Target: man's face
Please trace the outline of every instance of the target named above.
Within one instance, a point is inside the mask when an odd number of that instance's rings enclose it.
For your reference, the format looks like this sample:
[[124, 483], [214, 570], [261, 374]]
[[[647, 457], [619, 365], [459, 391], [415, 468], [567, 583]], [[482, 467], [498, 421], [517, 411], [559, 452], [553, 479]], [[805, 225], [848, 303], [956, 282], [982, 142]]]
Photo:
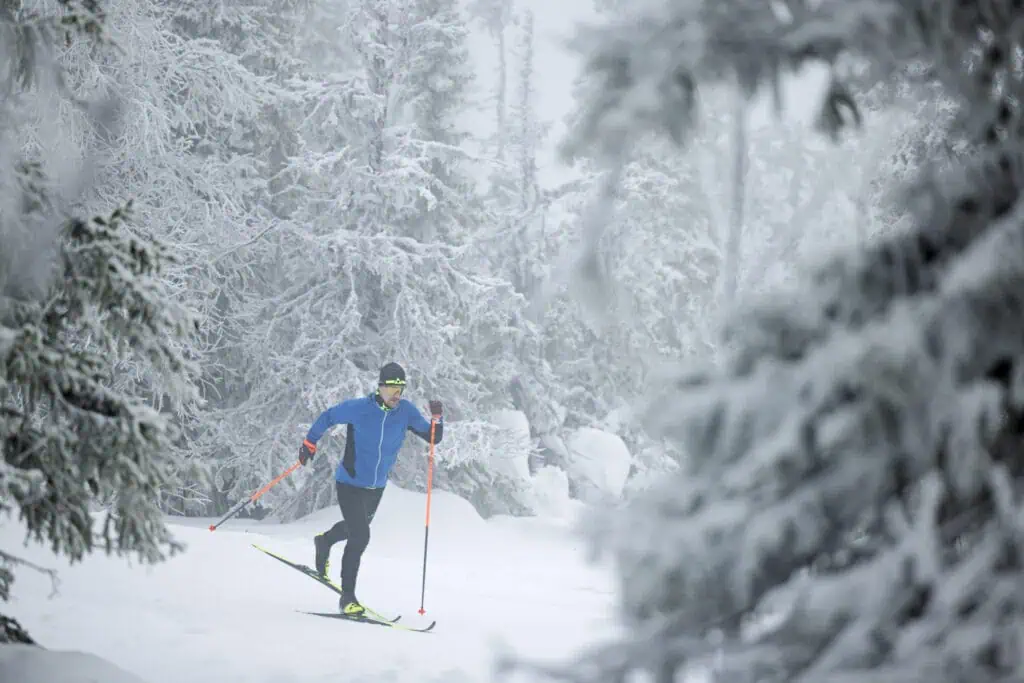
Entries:
[[402, 395], [404, 387], [391, 385], [379, 385], [378, 392], [384, 402], [389, 408], [393, 408], [398, 405]]

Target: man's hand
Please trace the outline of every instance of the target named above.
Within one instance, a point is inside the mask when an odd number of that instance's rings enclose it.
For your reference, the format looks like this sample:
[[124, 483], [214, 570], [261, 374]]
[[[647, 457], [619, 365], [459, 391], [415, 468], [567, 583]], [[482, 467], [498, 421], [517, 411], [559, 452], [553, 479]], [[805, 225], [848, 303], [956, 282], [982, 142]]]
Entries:
[[304, 466], [308, 461], [312, 460], [316, 452], [316, 446], [307, 440], [304, 440], [302, 445], [300, 446], [299, 455], [299, 463]]
[[441, 401], [437, 400], [429, 400], [429, 410], [432, 417], [438, 418], [442, 417], [443, 409]]

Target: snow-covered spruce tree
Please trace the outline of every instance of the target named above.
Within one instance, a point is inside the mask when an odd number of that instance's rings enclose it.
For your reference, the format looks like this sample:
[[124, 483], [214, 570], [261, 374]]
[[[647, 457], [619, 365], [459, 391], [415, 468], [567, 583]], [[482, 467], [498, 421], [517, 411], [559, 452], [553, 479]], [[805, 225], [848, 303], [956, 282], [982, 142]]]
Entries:
[[[543, 275], [545, 295], [543, 359], [549, 388], [542, 394], [556, 397], [559, 406], [557, 428], [544, 441], [554, 441], [545, 461], [567, 468], [572, 491], [578, 489], [575, 470], [558, 440], [566, 440], [574, 429], [586, 427], [615, 431], [634, 455], [644, 453], [633, 472], [656, 478], [674, 467], [664, 448], [652, 448], [651, 438], [629, 420], [612, 425], [614, 415], [635, 405], [651, 377], [657, 376], [660, 357], [697, 354], [707, 293], [713, 289], [715, 265], [706, 240], [712, 221], [693, 174], [678, 153], [648, 144], [627, 166], [615, 203], [614, 223], [601, 246], [601, 266], [609, 277], [623, 285], [617, 298], [609, 303], [624, 323], [609, 329], [595, 323], [564, 278], [565, 258], [579, 243], [580, 223], [590, 209], [589, 200], [600, 187], [602, 176], [590, 163], [577, 164], [580, 179], [555, 204], [552, 218], [541, 215], [546, 262], [523, 257], [519, 262], [533, 278]], [[665, 230], [682, 219], [685, 227], [678, 231]]]
[[532, 12], [524, 11], [517, 18], [518, 32], [513, 53], [519, 62], [515, 80], [514, 96], [509, 110], [510, 118], [505, 144], [509, 163], [500, 170], [502, 180], [495, 182], [492, 190], [499, 205], [497, 210], [505, 219], [496, 237], [500, 242], [489, 246], [499, 253], [500, 267], [508, 274], [517, 291], [527, 295], [536, 290], [543, 263], [552, 255], [548, 253], [552, 239], [546, 219], [546, 197], [539, 181], [537, 156], [546, 138], [549, 126], [539, 121], [536, 109], [534, 46], [534, 17]]
[[[1024, 379], [1024, 214], [1021, 210], [1022, 171], [1020, 37], [1023, 18], [1019, 2], [836, 0], [771, 4], [746, 0], [659, 3], [641, 20], [625, 20], [595, 35], [588, 70], [605, 85], [574, 145], [588, 144], [616, 164], [635, 131], [654, 128], [685, 141], [698, 86], [734, 78], [749, 92], [803, 61], [861, 57], [891, 73], [908, 64], [924, 67], [958, 105], [958, 133], [970, 141], [972, 152], [946, 173], [919, 172], [903, 196], [909, 226], [863, 248], [836, 254], [808, 273], [801, 288], [784, 298], [761, 301], [738, 313], [722, 338], [728, 352], [721, 366], [688, 371], [667, 384], [649, 424], [685, 444], [690, 468], [601, 525], [596, 542], [614, 553], [621, 570], [621, 606], [628, 625], [620, 642], [603, 644], [556, 674], [575, 681], [625, 681], [644, 671], [657, 682], [679, 681], [685, 668], [714, 663], [717, 680], [741, 682], [1016, 681], [1024, 679], [1024, 593], [1022, 412]], [[825, 100], [821, 124], [834, 134], [850, 101], [837, 81]], [[781, 611], [774, 624], [744, 630], [744, 617], [771, 604]]]
[[[112, 0], [104, 5], [106, 30], [120, 49], [99, 55], [80, 43], [69, 46], [61, 57], [68, 66], [68, 86], [84, 98], [115, 92], [122, 96], [122, 127], [117, 135], [105, 136], [72, 113], [64, 117], [62, 126], [99, 158], [93, 193], [82, 201], [84, 210], [96, 211], [130, 192], [137, 222], [161, 236], [176, 259], [162, 272], [165, 281], [202, 324], [188, 352], [199, 360], [204, 374], [200, 385], [209, 410], [222, 407], [246, 387], [232, 343], [235, 339], [232, 313], [240, 292], [257, 289], [252, 243], [275, 224], [265, 204], [275, 148], [289, 139], [275, 122], [275, 105], [285, 99], [275, 73], [287, 65], [288, 36], [273, 22], [287, 23], [290, 14], [271, 0], [234, 4], [227, 11], [209, 3], [186, 1], [169, 4], [156, 0]], [[199, 462], [214, 464], [231, 440], [218, 432], [219, 422], [203, 418], [184, 424], [182, 447]], [[210, 513], [205, 504], [211, 493], [196, 482], [184, 481], [181, 491], [163, 491], [165, 511]], [[124, 365], [117, 374], [118, 388], [134, 393], [143, 374], [136, 366]]]
[[[468, 333], [454, 340], [465, 360], [461, 362], [477, 376], [468, 378], [472, 390], [483, 390], [479, 399], [463, 408], [466, 412], [458, 427], [466, 434], [455, 438], [455, 453], [446, 453], [449, 465], [437, 474], [438, 484], [467, 498], [483, 513], [528, 513], [530, 497], [525, 465], [531, 450], [531, 442], [516, 438], [490, 411], [507, 407], [511, 398], [507, 390], [523, 372], [519, 360], [538, 347], [539, 334], [522, 313], [527, 301], [512, 281], [511, 287], [505, 274], [489, 272], [476, 258], [479, 249], [473, 247], [485, 234], [481, 227], [494, 225], [497, 217], [476, 194], [476, 184], [469, 176], [475, 167], [466, 156], [467, 134], [457, 129], [455, 122], [465, 109], [471, 84], [471, 69], [464, 43], [468, 32], [457, 3], [450, 0], [416, 0], [407, 14], [411, 26], [424, 25], [430, 30], [412, 29], [406, 45], [413, 67], [404, 73], [404, 87], [410, 95], [410, 109], [429, 156], [430, 196], [419, 200], [419, 211], [410, 224], [410, 235], [422, 241], [459, 245], [465, 250], [459, 265], [470, 273], [489, 274], [493, 295], [506, 298], [490, 318], [479, 321], [457, 317]], [[396, 482], [425, 485], [421, 458], [409, 457], [396, 470]], [[461, 377], [447, 389], [457, 395], [467, 378]], [[422, 446], [412, 443], [412, 451], [421, 452]]]
[[[371, 392], [379, 365], [392, 359], [404, 364], [412, 384], [409, 397], [422, 408], [430, 395], [442, 398], [452, 429], [445, 433], [444, 467], [436, 472], [437, 483], [476, 500], [483, 511], [524, 511], [523, 505], [487, 471], [487, 458], [502, 457], [507, 438], [485, 419], [489, 409], [502, 407], [509, 379], [500, 361], [519, 337], [517, 317], [525, 302], [503, 281], [483, 273], [471, 248], [476, 229], [486, 216], [463, 169], [464, 154], [453, 122], [464, 101], [469, 68], [465, 60], [465, 25], [453, 2], [410, 0], [400, 3], [363, 0], [336, 7], [336, 36], [315, 46], [318, 55], [298, 89], [307, 114], [296, 130], [301, 151], [290, 159], [284, 173], [295, 209], [272, 235], [277, 269], [269, 283], [275, 294], [247, 302], [243, 347], [248, 352], [247, 370], [257, 383], [224, 423], [236, 437], [232, 463], [252, 475], [237, 479], [238, 494], [251, 489], [255, 477], [269, 477], [294, 460], [296, 445], [316, 415], [332, 403]], [[329, 475], [310, 477], [309, 486], [294, 497], [283, 488], [266, 496], [284, 515], [300, 514], [334, 503]], [[398, 484], [415, 485], [425, 474], [422, 442], [409, 443], [416, 456], [404, 458], [395, 473]], [[318, 467], [337, 461], [342, 445], [329, 436]], [[321, 26], [320, 42], [329, 37]]]
[[[877, 233], [879, 191], [868, 182], [878, 180], [880, 163], [896, 141], [918, 139], [907, 133], [912, 118], [902, 109], [880, 113], [857, 139], [830, 146], [827, 140], [807, 139], [802, 123], [762, 124], [753, 116], [742, 141], [744, 164], [741, 189], [744, 202], [738, 245], [730, 240], [737, 217], [729, 210], [733, 194], [735, 153], [734, 96], [727, 88], [718, 87], [702, 92], [702, 107], [685, 150], [665, 145], [661, 138], [647, 134], [632, 146], [599, 248], [600, 265], [610, 281], [621, 283], [605, 310], [618, 322], [610, 327], [595, 325], [570, 288], [562, 288], [547, 316], [556, 332], [546, 344], [547, 356], [561, 387], [587, 387], [565, 393], [566, 426], [600, 425], [620, 405], [633, 406], [650, 381], [658, 381], [665, 358], [690, 358], [716, 353], [715, 324], [727, 304], [730, 279], [740, 296], [790, 284], [800, 254], [823, 244], [853, 244], [860, 233]], [[592, 207], [589, 200], [604, 179], [600, 165], [582, 158], [576, 166], [583, 179], [570, 205], [573, 218], [560, 230], [560, 249], [573, 248], [572, 238]], [[672, 467], [670, 453], [635, 424], [624, 439], [632, 451], [647, 454], [634, 470], [650, 481]], [[586, 101], [586, 83], [577, 84], [577, 99]], [[864, 173], [863, 183], [849, 182]]]
[[[565, 395], [566, 427], [600, 426], [614, 410], [634, 405], [651, 381], [657, 381], [664, 359], [705, 355], [714, 351], [708, 330], [717, 313], [730, 223], [728, 204], [731, 147], [729, 118], [712, 108], [702, 120], [690, 155], [667, 146], [649, 136], [633, 147], [613, 204], [613, 216], [599, 246], [600, 266], [609, 279], [622, 284], [607, 311], [620, 322], [609, 328], [594, 322], [568, 286], [561, 287], [548, 312], [552, 334], [546, 345], [547, 356], [560, 386], [578, 388]], [[810, 155], [802, 154], [798, 144], [780, 145], [753, 134], [749, 135], [751, 162], [744, 178], [749, 218], [744, 226], [744, 257], [777, 267], [784, 264], [786, 242], [801, 231], [793, 225], [824, 203], [821, 198], [833, 188], [829, 183], [814, 184]], [[571, 250], [590, 207], [589, 199], [604, 180], [599, 166], [582, 159], [577, 168], [583, 178], [568, 205], [572, 217], [559, 233], [559, 250]], [[638, 430], [626, 443], [637, 450], [646, 449], [648, 437]], [[798, 162], [792, 172], [779, 167], [794, 158]], [[579, 83], [579, 98], [584, 99], [585, 84]], [[716, 93], [715, 105], [729, 102]], [[768, 183], [782, 173], [781, 182]]]
[[[335, 106], [346, 107], [344, 98], [334, 102], [323, 94], [327, 88], [338, 98], [337, 77], [351, 69], [352, 55], [343, 49], [348, 43], [348, 7], [341, 3], [311, 2], [298, 13], [294, 37], [294, 62], [282, 65], [279, 75], [291, 96], [289, 105], [276, 115], [282, 135], [270, 137], [277, 140], [265, 202], [273, 217], [254, 243], [236, 251], [238, 258], [247, 261], [245, 285], [224, 297], [233, 314], [222, 328], [224, 334], [216, 355], [223, 357], [222, 372], [215, 385], [224, 395], [206, 415], [202, 444], [203, 456], [215, 463], [215, 498], [227, 507], [243, 498], [281, 472], [294, 455], [286, 425], [295, 425], [307, 417], [305, 409], [297, 404], [301, 394], [279, 393], [278, 362], [272, 357], [274, 345], [267, 345], [263, 308], [289, 302], [302, 288], [291, 290], [291, 265], [285, 257], [298, 247], [289, 229], [294, 221], [299, 230], [312, 210], [307, 203], [327, 190], [318, 163], [348, 143], [338, 124]], [[291, 499], [304, 482], [293, 476], [277, 486], [253, 513], [258, 515], [279, 506], [282, 499]], [[314, 509], [330, 502], [331, 496], [315, 494], [304, 499]], [[253, 405], [260, 406], [277, 420], [253, 419]], [[200, 17], [217, 8], [199, 4], [195, 11]], [[209, 26], [211, 19], [197, 22], [198, 26]], [[326, 463], [318, 458], [317, 469]]]
[[[96, 50], [109, 50], [99, 3], [61, 3], [55, 14], [30, 14], [5, 6], [0, 12], [0, 47], [7, 72], [3, 74], [6, 97], [0, 102], [0, 157], [0, 397], [0, 514], [19, 517], [30, 536], [75, 561], [98, 549], [117, 554], [136, 554], [143, 562], [157, 562], [181, 548], [165, 527], [158, 496], [181, 474], [177, 423], [196, 409], [195, 366], [184, 352], [196, 324], [161, 280], [161, 272], [168, 261], [168, 250], [159, 242], [126, 228], [130, 202], [108, 215], [85, 220], [69, 215], [93, 187], [90, 167], [98, 161], [61, 132], [52, 108], [68, 104], [88, 114], [87, 121], [112, 136], [120, 129], [120, 102], [79, 100], [67, 88], [57, 57], [61, 47], [81, 41], [93, 42]], [[117, 389], [118, 372], [133, 360], [148, 378], [137, 394]], [[0, 598], [8, 599], [17, 551], [0, 549]], [[81, 160], [69, 173], [68, 159]]]
[[[302, 58], [307, 20], [316, 21], [315, 11], [324, 3], [251, 0], [226, 6], [191, 0], [171, 6], [165, 28], [174, 43], [195, 48], [200, 55], [189, 62], [199, 68], [181, 75], [194, 80], [193, 86], [167, 98], [197, 110], [179, 132], [187, 146], [186, 156], [199, 170], [215, 172], [217, 177], [193, 185], [204, 189], [203, 204], [222, 209], [207, 213], [207, 220], [188, 223], [199, 231], [187, 244], [205, 257], [195, 259], [190, 268], [192, 294], [206, 316], [202, 341], [203, 390], [207, 405], [203, 421], [194, 429], [193, 457], [214, 467], [211, 491], [183, 491], [181, 509], [202, 514], [221, 513], [268, 479], [259, 467], [239, 468], [236, 463], [251, 455], [250, 450], [240, 451], [230, 415], [246, 401], [259, 378], [250, 373], [249, 357], [260, 352], [243, 346], [251, 337], [245, 312], [249, 302], [275, 295], [273, 279], [278, 271], [276, 229], [296, 208], [288, 189], [288, 179], [281, 176], [291, 156], [300, 151], [295, 129], [306, 114], [293, 95], [307, 72], [307, 62]], [[224, 67], [214, 71], [220, 79], [205, 76], [203, 55], [218, 56]], [[264, 512], [259, 504], [251, 509], [252, 515]], [[205, 498], [209, 505], [196, 505]]]
[[[601, 267], [611, 280], [629, 284], [617, 290], [610, 315], [620, 322], [608, 330], [579, 323], [558, 339], [565, 347], [564, 355], [575, 355], [579, 348], [605, 351], [594, 363], [609, 370], [603, 377], [611, 396], [615, 385], [644, 383], [650, 368], [660, 366], [659, 359], [715, 353], [713, 329], [731, 288], [724, 280], [734, 280], [738, 294], [757, 292], [789, 281], [802, 249], [853, 241], [862, 219], [853, 212], [861, 187], [846, 180], [865, 170], [872, 180], [883, 155], [874, 149], [890, 149], [894, 144], [909, 126], [897, 116], [888, 117], [862, 138], [835, 146], [804, 136], [804, 124], [789, 122], [764, 125], [753, 122], [745, 132], [742, 184], [743, 211], [739, 245], [730, 244], [734, 218], [730, 212], [735, 155], [732, 94], [721, 87], [702, 93], [702, 106], [685, 150], [665, 145], [661, 138], [646, 133], [631, 146], [604, 234], [598, 246]], [[585, 220], [590, 209], [589, 198], [604, 180], [601, 164], [582, 158], [577, 166], [584, 178], [575, 205], [575, 221]], [[577, 307], [569, 289], [563, 302], [570, 312]], [[588, 96], [582, 87], [577, 98], [585, 102]], [[871, 195], [869, 203], [874, 205], [879, 197]], [[580, 232], [576, 224], [568, 232]]]
[[[486, 263], [492, 272], [510, 282], [517, 294], [530, 298], [550, 267], [558, 232], [557, 223], [549, 218], [550, 206], [560, 196], [559, 189], [545, 190], [538, 179], [538, 156], [549, 127], [539, 120], [536, 109], [534, 42], [534, 17], [531, 11], [523, 11], [514, 16], [516, 29], [510, 55], [516, 62], [511, 103], [501, 143], [505, 158], [493, 160], [485, 200], [491, 216], [474, 237], [474, 247], [481, 262]], [[518, 318], [518, 342], [496, 361], [504, 366], [501, 374], [512, 379], [505, 392], [511, 407], [526, 416], [531, 437], [537, 444], [558, 436], [565, 418], [562, 408], [564, 390], [549, 365], [545, 348], [548, 340], [564, 333], [558, 322], [550, 317], [540, 320]]]
[[497, 65], [495, 69], [495, 83], [493, 95], [493, 104], [495, 115], [495, 128], [488, 145], [495, 161], [502, 162], [506, 159], [507, 127], [508, 106], [507, 105], [509, 68], [508, 63], [509, 52], [507, 44], [507, 31], [513, 17], [514, 0], [470, 0], [468, 8], [473, 18], [482, 24], [495, 41], [495, 49], [497, 57]]

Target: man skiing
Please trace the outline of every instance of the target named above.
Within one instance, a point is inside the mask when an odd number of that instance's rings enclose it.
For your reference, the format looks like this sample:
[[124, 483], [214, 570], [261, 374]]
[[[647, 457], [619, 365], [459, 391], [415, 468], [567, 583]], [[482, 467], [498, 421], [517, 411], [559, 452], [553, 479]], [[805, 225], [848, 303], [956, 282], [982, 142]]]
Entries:
[[[341, 541], [347, 541], [342, 559], [340, 609], [344, 614], [359, 615], [365, 611], [355, 596], [356, 580], [362, 555], [369, 543], [370, 533], [369, 527], [382, 497], [386, 483], [408, 430], [430, 443], [431, 424], [410, 401], [401, 398], [406, 382], [405, 369], [392, 361], [380, 369], [377, 391], [363, 397], [346, 400], [324, 411], [311, 426], [300, 448], [299, 461], [303, 466], [316, 455], [318, 441], [327, 430], [338, 424], [347, 424], [347, 435], [344, 455], [335, 472], [337, 499], [343, 518], [330, 529], [314, 537], [316, 571], [322, 576], [327, 577], [331, 547]], [[429, 400], [429, 408], [434, 420], [434, 443], [440, 442], [443, 434], [441, 401]]]

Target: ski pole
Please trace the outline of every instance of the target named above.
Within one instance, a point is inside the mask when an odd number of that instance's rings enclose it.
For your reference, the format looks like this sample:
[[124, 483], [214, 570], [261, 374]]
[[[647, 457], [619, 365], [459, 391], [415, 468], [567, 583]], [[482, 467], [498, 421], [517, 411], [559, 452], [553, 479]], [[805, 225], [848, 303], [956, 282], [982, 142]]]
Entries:
[[432, 488], [432, 481], [434, 457], [434, 449], [435, 427], [437, 419], [436, 416], [432, 416], [430, 435], [430, 446], [428, 462], [427, 488], [424, 544], [424, 550], [422, 574], [421, 597], [421, 603], [418, 613], [422, 616], [425, 612], [424, 604], [425, 600], [425, 589], [428, 543], [429, 537], [430, 511]]
[[229, 519], [237, 514], [248, 505], [256, 500], [301, 465], [301, 462], [296, 462], [281, 474], [240, 504], [219, 521], [215, 524], [210, 525], [209, 530], [212, 532]]

